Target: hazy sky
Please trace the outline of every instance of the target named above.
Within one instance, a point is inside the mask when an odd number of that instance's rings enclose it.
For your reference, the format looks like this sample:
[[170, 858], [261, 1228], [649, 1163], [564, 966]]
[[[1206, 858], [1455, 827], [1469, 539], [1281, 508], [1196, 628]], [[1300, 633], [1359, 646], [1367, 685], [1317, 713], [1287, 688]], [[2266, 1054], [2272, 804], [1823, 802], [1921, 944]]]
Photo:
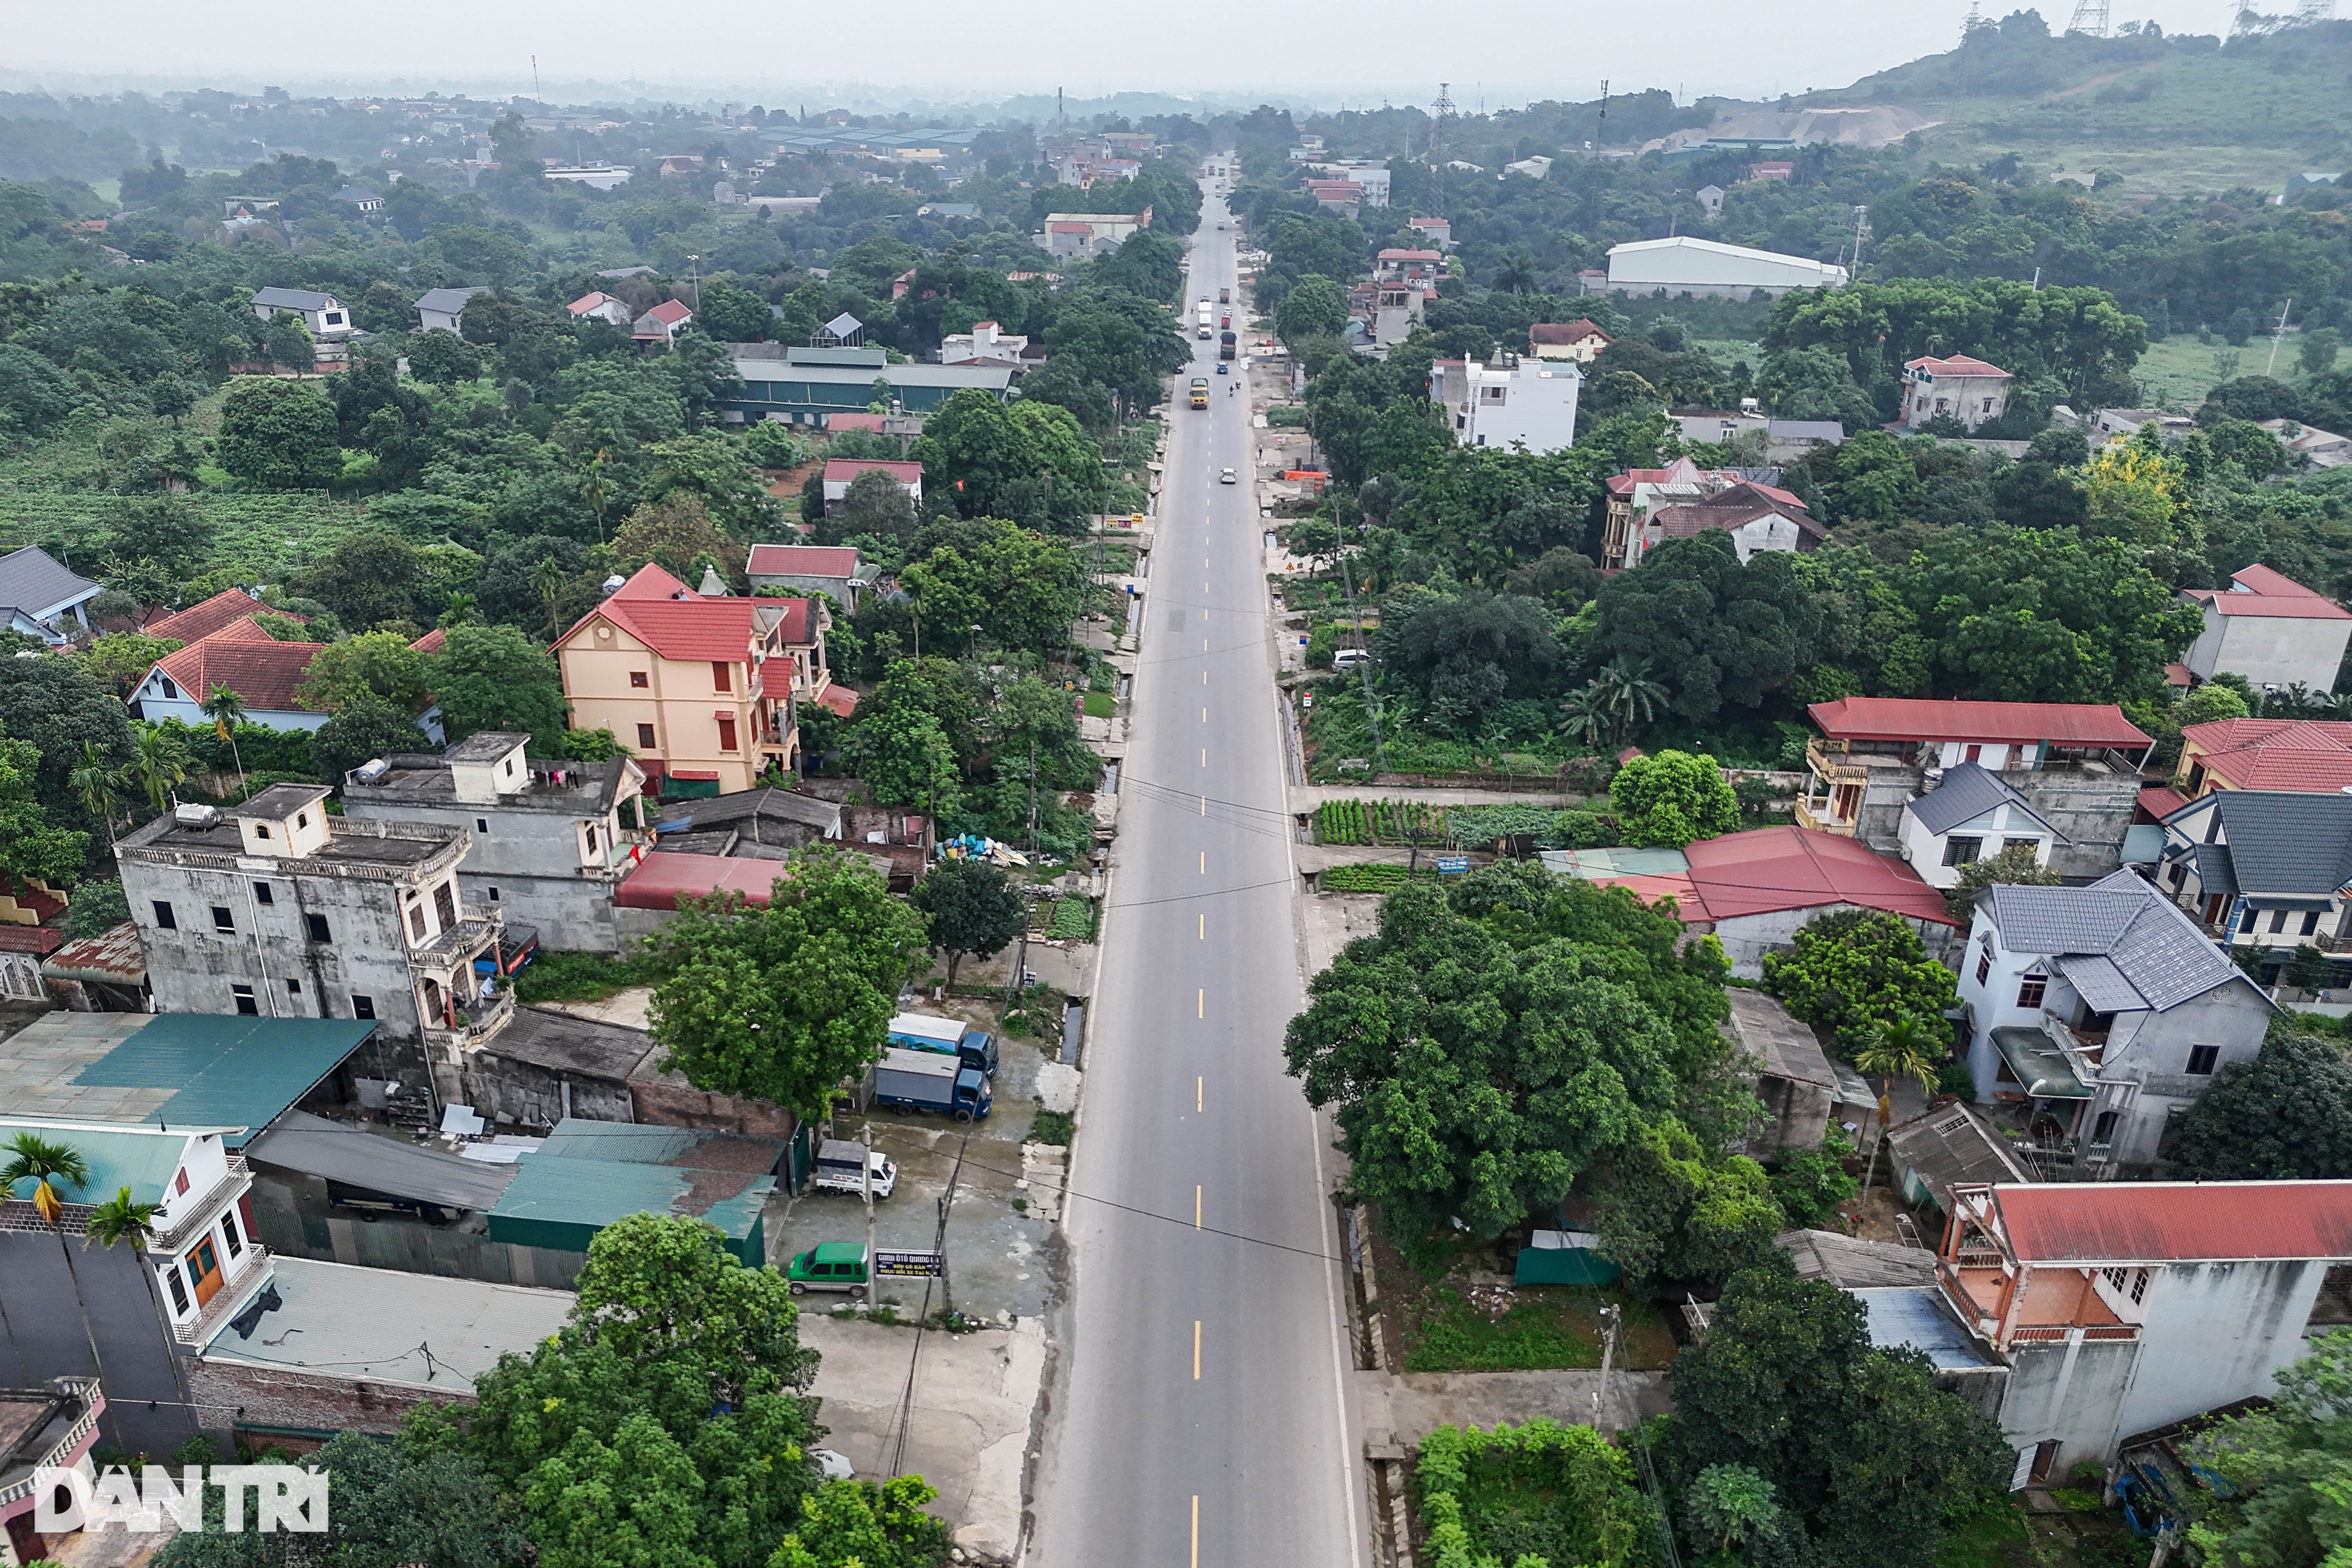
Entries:
[[[1443, 78], [1463, 108], [1594, 96], [1604, 76], [1615, 90], [1652, 86], [1744, 97], [1831, 87], [1954, 43], [1966, 0], [1890, 5], [1883, 0], [1676, 0], [1665, 5], [1560, 5], [1554, 0], [1496, 0], [1477, 8], [1345, 0], [1220, 1], [1174, 7], [1139, 26], [1134, 8], [1079, 6], [1033, 0], [901, 0], [880, 5], [754, 6], [681, 14], [610, 0], [407, 0], [393, 5], [319, 5], [316, 0], [83, 0], [71, 5], [13, 5], [5, 65], [78, 89], [130, 77], [173, 86], [280, 82], [297, 90], [361, 90], [404, 78], [412, 91], [444, 83], [496, 93], [530, 90], [532, 54], [551, 99], [578, 82], [702, 90], [774, 104], [908, 92], [982, 102], [1060, 87], [1078, 97], [1131, 89], [1278, 95], [1293, 102], [1427, 102]], [[2151, 17], [2170, 32], [2218, 32], [2235, 7], [2212, 0], [2113, 0], [2115, 21]], [[2055, 31], [2065, 26], [2073, 0], [2045, 0], [2041, 8]], [[1987, 14], [2000, 16], [2021, 0], [1987, 0]]]

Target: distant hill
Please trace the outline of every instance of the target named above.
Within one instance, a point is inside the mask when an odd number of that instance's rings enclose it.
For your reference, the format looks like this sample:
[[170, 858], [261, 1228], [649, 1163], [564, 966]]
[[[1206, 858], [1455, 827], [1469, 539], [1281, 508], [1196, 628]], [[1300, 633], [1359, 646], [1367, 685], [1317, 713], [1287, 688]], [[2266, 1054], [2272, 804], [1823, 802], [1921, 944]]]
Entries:
[[1865, 78], [1846, 89], [1782, 102], [1783, 110], [1853, 106], [1897, 106], [1936, 124], [1917, 133], [1922, 153], [1950, 163], [1976, 163], [2014, 152], [2036, 168], [2087, 174], [2111, 168], [2129, 184], [2165, 195], [2249, 184], [2274, 191], [2295, 170], [2352, 168], [2352, 22], [2330, 21], [2231, 37], [2163, 35], [2152, 26], [2105, 39], [2053, 34], [2038, 12], [2023, 11], [1971, 31], [1963, 46]]

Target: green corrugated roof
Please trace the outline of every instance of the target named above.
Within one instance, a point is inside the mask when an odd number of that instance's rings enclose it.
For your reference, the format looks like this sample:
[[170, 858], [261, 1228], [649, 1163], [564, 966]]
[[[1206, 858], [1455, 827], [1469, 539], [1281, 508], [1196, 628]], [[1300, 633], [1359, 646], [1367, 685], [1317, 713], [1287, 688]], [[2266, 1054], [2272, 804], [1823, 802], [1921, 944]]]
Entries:
[[[181, 1165], [188, 1139], [198, 1130], [192, 1128], [188, 1133], [63, 1127], [35, 1121], [0, 1119], [0, 1145], [22, 1131], [30, 1131], [48, 1141], [68, 1145], [80, 1153], [89, 1167], [89, 1180], [79, 1186], [53, 1183], [61, 1199], [68, 1204], [96, 1205], [110, 1200], [127, 1184], [139, 1203], [160, 1203]], [[30, 1200], [35, 1184], [28, 1179], [17, 1183], [6, 1195]]]
[[[764, 1145], [771, 1151], [770, 1164], [783, 1155], [783, 1142], [707, 1131], [566, 1119], [551, 1131], [541, 1147], [519, 1161], [519, 1173], [489, 1213], [494, 1237], [504, 1222], [530, 1222], [598, 1228], [634, 1213], [688, 1214], [696, 1167], [693, 1151], [715, 1140]], [[734, 1195], [715, 1200], [700, 1215], [736, 1241], [751, 1236], [775, 1182], [772, 1174], [749, 1175]], [[740, 1171], [741, 1166], [713, 1161], [711, 1169]]]
[[78, 1075], [76, 1084], [95, 1087], [164, 1088], [177, 1092], [142, 1119], [149, 1123], [244, 1128], [225, 1139], [231, 1148], [240, 1147], [327, 1076], [375, 1030], [375, 1022], [362, 1020], [257, 1018], [236, 1016], [160, 1015]]

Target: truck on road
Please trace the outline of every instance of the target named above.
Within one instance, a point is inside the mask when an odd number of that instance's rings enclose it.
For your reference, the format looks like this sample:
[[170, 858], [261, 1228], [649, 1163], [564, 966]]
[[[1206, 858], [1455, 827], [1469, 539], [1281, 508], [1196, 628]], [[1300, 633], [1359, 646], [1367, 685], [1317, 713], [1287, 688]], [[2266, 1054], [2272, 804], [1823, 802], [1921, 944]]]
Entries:
[[1219, 296], [1219, 304], [1231, 304], [1231, 288], [1220, 288]]
[[875, 1103], [922, 1111], [939, 1111], [963, 1122], [988, 1117], [992, 1107], [992, 1093], [985, 1073], [955, 1057], [891, 1046], [871, 1070], [870, 1079]]
[[907, 1012], [891, 1017], [887, 1028], [887, 1041], [892, 1046], [958, 1057], [992, 1077], [999, 1064], [999, 1052], [992, 1035], [972, 1027], [958, 1019]]
[[812, 1189], [862, 1196], [866, 1190], [865, 1170], [871, 1166], [873, 1196], [877, 1199], [887, 1199], [895, 1189], [896, 1165], [887, 1156], [851, 1141], [828, 1139], [820, 1143], [809, 1184]]
[[1208, 405], [1209, 383], [1206, 377], [1196, 377], [1192, 380], [1190, 389], [1190, 404], [1193, 409], [1205, 409]]
[[1225, 330], [1221, 334], [1220, 359], [1225, 361], [1234, 360], [1236, 356], [1236, 333], [1231, 330]]

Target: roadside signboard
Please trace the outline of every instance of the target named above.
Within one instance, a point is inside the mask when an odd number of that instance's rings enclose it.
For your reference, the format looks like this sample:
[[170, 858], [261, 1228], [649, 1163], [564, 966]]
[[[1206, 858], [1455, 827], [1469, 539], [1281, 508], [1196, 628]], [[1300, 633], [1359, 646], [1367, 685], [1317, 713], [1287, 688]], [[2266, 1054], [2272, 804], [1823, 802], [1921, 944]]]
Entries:
[[875, 1254], [873, 1274], [877, 1277], [909, 1278], [943, 1278], [945, 1273], [943, 1254], [936, 1251], [877, 1249]]
[[1435, 858], [1436, 868], [1440, 874], [1445, 875], [1467, 873], [1468, 864], [1466, 856], [1440, 856]]

